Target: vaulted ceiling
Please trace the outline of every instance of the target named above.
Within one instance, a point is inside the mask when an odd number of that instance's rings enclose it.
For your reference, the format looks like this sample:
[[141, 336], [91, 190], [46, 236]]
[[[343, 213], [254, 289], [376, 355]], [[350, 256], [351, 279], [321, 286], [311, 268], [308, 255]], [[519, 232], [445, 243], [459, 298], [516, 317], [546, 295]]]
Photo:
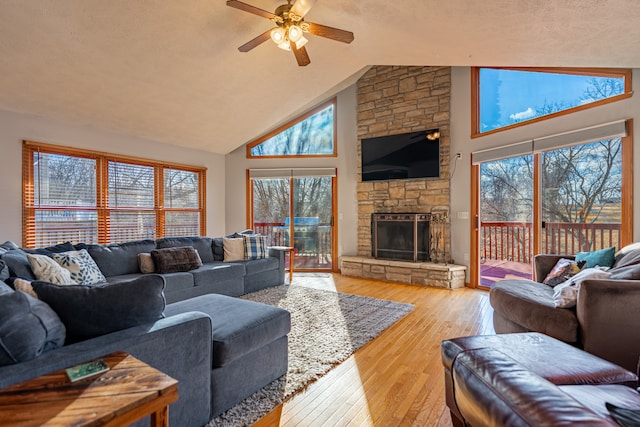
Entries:
[[[456, 65], [627, 67], [640, 68], [640, 2], [636, 0], [510, 0], [318, 0], [305, 18], [309, 21], [354, 31], [356, 40], [348, 45], [310, 35], [307, 47], [312, 63], [306, 67], [298, 67], [291, 52], [281, 51], [270, 40], [248, 53], [240, 53], [236, 48], [271, 27], [270, 21], [226, 6], [224, 0], [0, 0], [0, 109], [29, 113], [173, 144], [218, 153], [227, 153], [352, 84], [369, 65]], [[251, 4], [271, 12], [285, 0], [245, 0]]]

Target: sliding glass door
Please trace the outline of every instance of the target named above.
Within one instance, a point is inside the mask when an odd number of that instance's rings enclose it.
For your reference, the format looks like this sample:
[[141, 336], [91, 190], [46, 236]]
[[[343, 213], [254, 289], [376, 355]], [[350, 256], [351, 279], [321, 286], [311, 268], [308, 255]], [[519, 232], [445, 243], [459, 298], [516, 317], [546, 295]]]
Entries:
[[528, 155], [483, 163], [480, 167], [480, 233], [480, 285], [489, 288], [497, 281], [507, 279], [532, 278], [533, 222], [533, 191], [534, 155]]
[[477, 223], [475, 241], [478, 246], [471, 266], [478, 272], [471, 276], [478, 286], [489, 288], [497, 281], [507, 279], [532, 278], [534, 255], [542, 253], [569, 255], [611, 247], [620, 248], [632, 240], [632, 159], [630, 138], [615, 137], [593, 142], [546, 150], [539, 153], [484, 162], [473, 169], [478, 202], [474, 206]]
[[335, 170], [332, 168], [333, 176], [322, 170], [296, 170], [287, 177], [263, 177], [270, 175], [282, 174], [282, 171], [270, 170], [250, 171], [251, 205], [251, 216], [249, 225], [257, 232], [270, 237], [270, 246], [292, 246], [296, 248], [295, 269], [301, 271], [333, 270], [337, 267], [335, 250], [337, 237], [335, 231], [334, 217], [336, 198], [336, 183]]

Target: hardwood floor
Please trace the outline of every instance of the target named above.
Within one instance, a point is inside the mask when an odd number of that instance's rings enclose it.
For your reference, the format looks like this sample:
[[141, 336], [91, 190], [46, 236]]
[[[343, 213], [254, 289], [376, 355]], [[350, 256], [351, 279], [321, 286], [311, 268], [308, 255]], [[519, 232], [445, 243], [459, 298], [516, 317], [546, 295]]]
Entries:
[[470, 289], [448, 290], [407, 285], [326, 274], [306, 275], [300, 274], [293, 278], [296, 283], [348, 293], [414, 304], [415, 309], [326, 375], [258, 421], [255, 426], [401, 426], [409, 425], [424, 426], [451, 426], [451, 420], [444, 401], [444, 377], [440, 356], [440, 342], [445, 339], [460, 336], [494, 333], [491, 319], [492, 311], [486, 291]]

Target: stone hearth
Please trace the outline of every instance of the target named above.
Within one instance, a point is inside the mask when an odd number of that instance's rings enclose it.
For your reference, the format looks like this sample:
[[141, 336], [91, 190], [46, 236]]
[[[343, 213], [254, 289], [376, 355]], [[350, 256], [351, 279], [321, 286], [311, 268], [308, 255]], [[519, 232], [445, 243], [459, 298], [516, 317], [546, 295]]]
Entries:
[[413, 262], [390, 260], [383, 260], [365, 257], [343, 256], [341, 260], [341, 273], [346, 276], [358, 277], [371, 279], [406, 283], [416, 285], [437, 287], [451, 289], [461, 288], [465, 286], [466, 266], [450, 264], [440, 264], [425, 262]]

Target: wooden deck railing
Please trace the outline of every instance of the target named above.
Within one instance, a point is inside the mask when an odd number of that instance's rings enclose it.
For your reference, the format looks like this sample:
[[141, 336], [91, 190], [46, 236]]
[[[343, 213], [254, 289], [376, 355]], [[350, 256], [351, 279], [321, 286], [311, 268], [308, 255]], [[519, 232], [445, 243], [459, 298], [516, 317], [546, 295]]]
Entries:
[[[621, 228], [621, 224], [603, 223], [584, 224], [568, 223], [546, 222], [542, 230], [541, 253], [574, 254], [580, 251], [591, 251], [613, 246], [619, 247]], [[512, 222], [482, 221], [481, 226], [481, 245], [480, 253], [482, 258], [488, 260], [506, 260], [525, 263], [531, 263], [533, 254], [533, 227], [531, 222]]]

